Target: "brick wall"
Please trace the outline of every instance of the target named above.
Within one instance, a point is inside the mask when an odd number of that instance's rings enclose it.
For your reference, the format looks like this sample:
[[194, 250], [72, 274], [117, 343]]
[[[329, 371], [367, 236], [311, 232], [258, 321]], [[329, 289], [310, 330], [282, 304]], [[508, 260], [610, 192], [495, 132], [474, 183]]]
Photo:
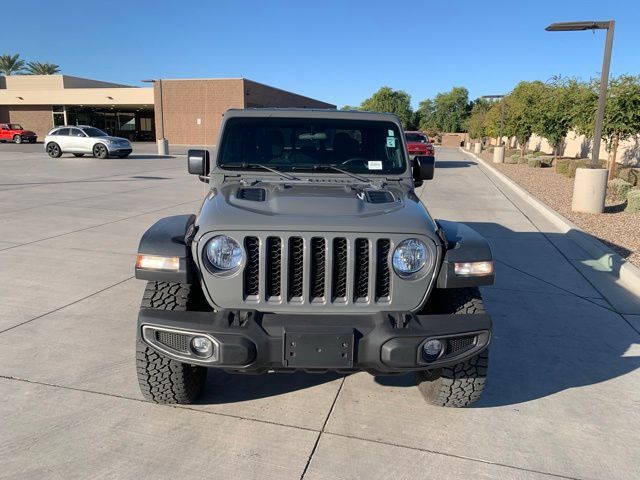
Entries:
[[[53, 126], [52, 110], [51, 106], [8, 106], [8, 121], [15, 123], [19, 123], [24, 129], [33, 131], [38, 135], [38, 140], [42, 141], [46, 134]], [[0, 117], [3, 115], [0, 110]]]
[[[207, 80], [162, 80], [164, 122], [164, 133], [170, 144], [205, 145], [217, 144], [222, 114], [229, 108], [244, 108], [242, 79], [209, 79]], [[159, 139], [160, 125], [160, 99], [159, 84], [154, 83], [156, 134]]]
[[[212, 145], [217, 144], [222, 115], [228, 108], [265, 107], [330, 108], [336, 108], [333, 105], [245, 79], [198, 79], [194, 80], [162, 80], [164, 123], [164, 134], [170, 144], [203, 145]], [[159, 84], [155, 83], [154, 87], [156, 131], [156, 136], [160, 139], [160, 95]]]
[[258, 108], [267, 107], [282, 107], [305, 108], [335, 109], [337, 107], [331, 104], [286, 91], [255, 82], [250, 80], [244, 79], [245, 97], [245, 106]]

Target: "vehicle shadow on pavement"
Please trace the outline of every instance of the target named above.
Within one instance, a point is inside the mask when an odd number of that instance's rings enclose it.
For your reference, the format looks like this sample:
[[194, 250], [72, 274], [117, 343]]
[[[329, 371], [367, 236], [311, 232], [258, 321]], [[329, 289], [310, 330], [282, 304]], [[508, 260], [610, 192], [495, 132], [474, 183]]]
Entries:
[[[572, 241], [566, 233], [513, 232], [500, 224], [464, 222], [489, 239], [495, 260], [496, 285], [482, 289], [486, 308], [493, 320], [494, 333], [490, 349], [489, 371], [485, 391], [474, 408], [484, 408], [513, 405], [546, 397], [570, 389], [598, 384], [626, 375], [640, 367], [640, 356], [629, 350], [640, 343], [640, 332], [619, 313], [613, 305], [628, 300], [628, 310], [621, 312], [638, 314], [639, 299], [614, 281], [619, 278], [620, 257], [594, 258]], [[399, 387], [415, 386], [413, 373], [396, 377], [377, 377], [376, 381], [381, 385]], [[617, 297], [621, 302], [605, 300], [593, 285], [602, 285], [603, 276], [607, 286], [606, 297], [610, 300]]]
[[172, 155], [147, 154], [137, 154], [133, 153], [124, 159], [120, 159], [116, 157], [110, 157], [109, 160], [147, 160], [152, 159], [156, 160], [171, 159], [175, 159], [176, 157]]
[[464, 161], [462, 160], [458, 161], [456, 160], [439, 162], [436, 160], [435, 164], [435, 168], [464, 168], [474, 166], [478, 163], [471, 161]]
[[225, 404], [271, 397], [307, 389], [339, 379], [344, 375], [334, 373], [324, 373], [320, 374], [299, 372], [293, 373], [276, 373], [259, 375], [245, 374], [230, 374], [219, 370], [209, 369], [206, 387], [199, 398], [197, 404]]

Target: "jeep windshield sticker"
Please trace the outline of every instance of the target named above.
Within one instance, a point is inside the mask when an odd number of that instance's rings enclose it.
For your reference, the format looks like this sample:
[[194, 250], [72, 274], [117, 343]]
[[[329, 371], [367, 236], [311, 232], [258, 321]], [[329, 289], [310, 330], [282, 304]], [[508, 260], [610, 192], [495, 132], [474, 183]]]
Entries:
[[395, 137], [387, 137], [386, 145], [390, 148], [394, 148], [396, 145], [396, 141]]
[[367, 168], [370, 170], [382, 170], [383, 168], [382, 161], [368, 161]]
[[389, 129], [388, 132], [388, 136], [391, 137], [395, 137], [395, 132], [393, 130]]

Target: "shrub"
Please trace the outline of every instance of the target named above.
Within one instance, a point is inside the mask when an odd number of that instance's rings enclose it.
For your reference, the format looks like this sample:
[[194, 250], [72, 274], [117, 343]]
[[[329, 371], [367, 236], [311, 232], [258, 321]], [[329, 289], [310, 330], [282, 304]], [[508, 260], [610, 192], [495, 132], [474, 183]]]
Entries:
[[540, 156], [547, 155], [544, 152], [540, 151], [535, 151], [530, 155], [535, 156]]
[[638, 169], [627, 167], [623, 167], [616, 170], [616, 177], [621, 179], [629, 183], [634, 186], [640, 186], [640, 169]]
[[542, 167], [550, 167], [553, 163], [553, 156], [551, 155], [544, 155], [537, 158], [541, 159], [540, 160], [542, 164]]
[[625, 212], [634, 213], [640, 213], [640, 189], [634, 188], [627, 193], [627, 207], [625, 208]]
[[628, 192], [632, 189], [632, 185], [628, 182], [619, 178], [616, 178], [608, 182], [607, 188], [607, 192], [609, 196], [617, 200], [625, 200]]
[[529, 167], [538, 168], [542, 167], [542, 163], [540, 159], [538, 158], [532, 158], [528, 160], [528, 165]]
[[570, 162], [569, 160], [569, 165], [568, 170], [566, 176], [569, 178], [575, 178], [576, 173], [576, 169], [588, 166], [589, 162], [585, 160], [571, 160]]
[[527, 164], [529, 159], [527, 156], [522, 156], [524, 157], [519, 157], [517, 163], [520, 164]]
[[517, 164], [520, 157], [518, 153], [517, 155], [513, 155], [505, 158], [505, 163], [510, 164]]
[[570, 160], [566, 159], [557, 159], [556, 162], [556, 172], [560, 174], [567, 175], [569, 170], [569, 164]]

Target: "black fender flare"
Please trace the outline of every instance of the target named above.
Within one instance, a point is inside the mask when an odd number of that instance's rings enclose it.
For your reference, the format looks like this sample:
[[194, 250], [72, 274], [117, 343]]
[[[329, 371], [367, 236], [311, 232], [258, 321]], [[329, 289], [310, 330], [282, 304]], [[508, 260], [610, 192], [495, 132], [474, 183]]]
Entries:
[[135, 266], [135, 278], [143, 280], [190, 284], [197, 278], [196, 267], [191, 254], [191, 240], [195, 232], [195, 223], [196, 216], [191, 214], [161, 218], [143, 234], [138, 247], [138, 254], [152, 255], [166, 257], [179, 257], [179, 268], [178, 272], [141, 269]]
[[454, 263], [468, 262], [489, 261], [493, 260], [491, 249], [486, 239], [470, 227], [461, 223], [442, 220], [435, 220], [443, 236], [446, 241], [446, 250], [443, 258], [443, 262], [437, 280], [436, 287], [441, 289], [450, 288], [462, 288], [478, 286], [492, 285], [495, 280], [495, 272], [489, 275], [464, 277], [455, 275], [454, 270]]

